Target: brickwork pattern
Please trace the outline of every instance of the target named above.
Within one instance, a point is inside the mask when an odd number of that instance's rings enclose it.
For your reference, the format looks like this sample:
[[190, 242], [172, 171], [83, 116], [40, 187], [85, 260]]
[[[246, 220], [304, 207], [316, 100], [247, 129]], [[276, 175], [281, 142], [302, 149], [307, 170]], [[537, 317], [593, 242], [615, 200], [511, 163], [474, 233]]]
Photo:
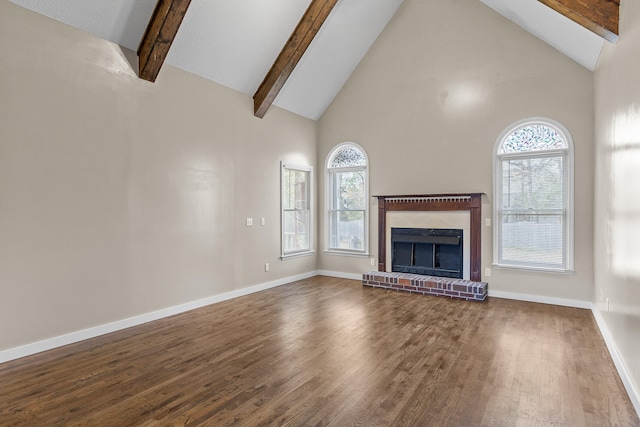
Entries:
[[483, 301], [487, 298], [488, 286], [487, 282], [474, 282], [462, 279], [448, 278], [420, 275], [405, 273], [395, 273], [375, 271], [371, 271], [363, 274], [362, 282], [364, 286], [368, 286], [414, 293], [426, 295], [441, 296], [452, 298], [476, 301]]

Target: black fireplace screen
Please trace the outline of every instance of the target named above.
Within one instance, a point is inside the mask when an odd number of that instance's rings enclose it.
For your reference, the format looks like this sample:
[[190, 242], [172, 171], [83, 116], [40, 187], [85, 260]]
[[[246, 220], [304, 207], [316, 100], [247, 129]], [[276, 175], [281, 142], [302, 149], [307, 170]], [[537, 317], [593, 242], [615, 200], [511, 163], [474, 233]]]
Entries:
[[391, 232], [392, 262], [392, 271], [453, 278], [463, 278], [463, 229], [393, 228]]

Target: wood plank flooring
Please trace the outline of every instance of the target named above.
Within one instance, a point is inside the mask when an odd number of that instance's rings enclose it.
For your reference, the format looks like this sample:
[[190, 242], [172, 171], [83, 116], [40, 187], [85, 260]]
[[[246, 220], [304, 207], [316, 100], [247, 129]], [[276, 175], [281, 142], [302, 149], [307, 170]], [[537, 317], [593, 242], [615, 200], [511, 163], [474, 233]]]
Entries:
[[461, 301], [362, 287], [360, 282], [319, 276], [0, 365], [0, 426], [274, 426], [636, 426], [640, 425], [589, 310], [489, 298], [485, 303]]

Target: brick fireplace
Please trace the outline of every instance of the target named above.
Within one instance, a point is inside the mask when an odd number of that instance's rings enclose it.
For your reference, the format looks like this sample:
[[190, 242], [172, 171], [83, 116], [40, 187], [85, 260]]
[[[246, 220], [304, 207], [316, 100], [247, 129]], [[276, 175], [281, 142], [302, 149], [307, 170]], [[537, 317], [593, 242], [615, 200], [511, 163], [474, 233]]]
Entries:
[[[363, 285], [431, 295], [439, 295], [470, 300], [485, 300], [487, 293], [487, 284], [481, 281], [481, 193], [463, 194], [417, 195], [395, 196], [375, 196], [378, 200], [378, 272], [368, 272], [363, 275]], [[423, 212], [436, 212], [444, 215], [459, 216], [462, 212], [465, 224], [459, 227], [465, 229], [465, 268], [465, 279], [460, 278], [434, 277], [441, 274], [436, 271], [425, 269], [429, 274], [411, 274], [411, 270], [399, 271], [390, 271], [391, 249], [391, 233], [389, 224], [393, 225], [389, 215], [396, 213], [420, 213]]]

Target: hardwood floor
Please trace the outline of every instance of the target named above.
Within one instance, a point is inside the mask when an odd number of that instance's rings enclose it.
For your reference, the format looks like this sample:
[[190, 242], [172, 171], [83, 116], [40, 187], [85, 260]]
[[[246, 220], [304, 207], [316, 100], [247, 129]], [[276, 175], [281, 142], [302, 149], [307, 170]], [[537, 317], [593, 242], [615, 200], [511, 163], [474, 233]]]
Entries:
[[0, 426], [176, 426], [180, 425], [295, 426], [639, 426], [640, 422], [626, 394], [590, 311], [586, 310], [490, 298], [484, 303], [461, 301], [362, 287], [359, 281], [315, 277], [0, 365]]

